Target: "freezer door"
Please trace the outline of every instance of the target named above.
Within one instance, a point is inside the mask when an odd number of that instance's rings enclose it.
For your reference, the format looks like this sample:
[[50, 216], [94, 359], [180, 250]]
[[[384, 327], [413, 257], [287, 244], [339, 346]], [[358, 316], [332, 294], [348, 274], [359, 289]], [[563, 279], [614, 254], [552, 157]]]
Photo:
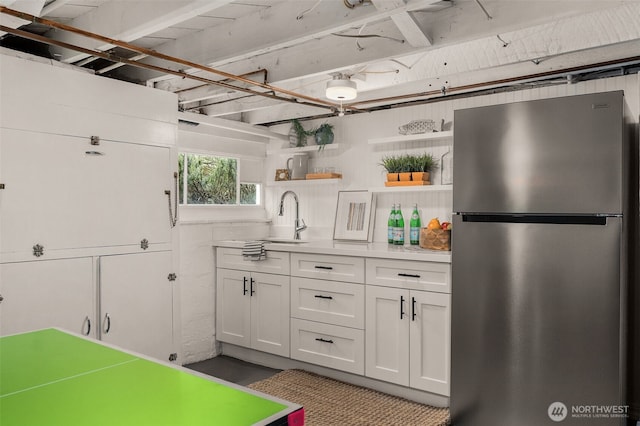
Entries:
[[453, 210], [457, 212], [481, 212], [485, 213], [508, 212], [558, 213], [599, 213], [616, 214], [622, 212], [622, 177], [624, 173], [623, 135], [624, 125], [622, 92], [601, 93], [457, 110], [454, 116], [454, 144], [455, 148]]
[[[544, 223], [470, 223], [454, 215], [452, 251], [452, 329], [451, 414], [454, 425], [533, 426], [557, 424], [547, 411], [553, 402], [562, 402], [569, 412], [562, 425], [584, 425], [588, 419], [572, 416], [572, 406], [623, 406], [621, 386], [625, 367], [620, 363], [621, 327], [620, 246], [621, 218], [606, 218], [606, 225], [563, 225]], [[621, 425], [620, 418], [598, 418], [595, 425]]]

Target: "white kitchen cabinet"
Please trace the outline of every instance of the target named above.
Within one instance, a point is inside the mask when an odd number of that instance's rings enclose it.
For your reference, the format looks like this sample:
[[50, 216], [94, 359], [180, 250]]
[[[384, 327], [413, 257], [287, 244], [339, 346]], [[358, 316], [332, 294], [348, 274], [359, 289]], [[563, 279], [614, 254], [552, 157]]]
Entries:
[[364, 258], [360, 257], [341, 256], [306, 253], [291, 253], [291, 275], [303, 277], [335, 281], [341, 281], [357, 283], [364, 283]]
[[443, 395], [449, 396], [450, 352], [450, 294], [368, 285], [366, 291], [366, 361], [365, 376]]
[[217, 273], [216, 292], [217, 296], [216, 309], [216, 338], [221, 341], [278, 355], [288, 357], [290, 352], [289, 331], [290, 293], [289, 276], [283, 275], [218, 268]]
[[292, 318], [291, 323], [292, 358], [298, 360], [315, 364], [360, 375], [364, 375], [364, 330], [338, 326], [314, 321]]
[[0, 264], [0, 327], [0, 336], [51, 327], [59, 327], [77, 333], [96, 337], [95, 312], [96, 308], [93, 259], [89, 257], [80, 258], [40, 261], [21, 262]]
[[168, 251], [108, 256], [99, 257], [100, 334], [103, 341], [168, 362], [174, 352], [173, 329], [174, 323], [173, 312], [174, 290], [174, 279], [172, 265], [172, 253]]
[[64, 250], [85, 250], [89, 248], [104, 247], [140, 246], [145, 239], [150, 247], [165, 245], [167, 250], [171, 239], [167, 196], [165, 190], [173, 190], [173, 179], [171, 171], [175, 166], [169, 148], [108, 140], [101, 140], [98, 145], [92, 145], [89, 138], [2, 128], [0, 132], [0, 180], [5, 186], [0, 192], [0, 251], [4, 256], [5, 261], [34, 259], [32, 252], [35, 245], [43, 247], [40, 257], [48, 258]]
[[291, 316], [297, 318], [360, 329], [364, 328], [364, 285], [360, 284], [321, 280], [296, 277], [291, 277]]

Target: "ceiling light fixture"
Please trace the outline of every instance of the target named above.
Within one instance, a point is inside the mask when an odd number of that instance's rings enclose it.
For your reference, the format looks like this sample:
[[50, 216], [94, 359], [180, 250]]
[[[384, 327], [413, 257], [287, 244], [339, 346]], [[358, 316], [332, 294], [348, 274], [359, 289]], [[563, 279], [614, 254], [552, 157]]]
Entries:
[[344, 101], [354, 100], [357, 96], [357, 85], [347, 77], [341, 74], [334, 77], [334, 79], [327, 82], [325, 95], [329, 100]]

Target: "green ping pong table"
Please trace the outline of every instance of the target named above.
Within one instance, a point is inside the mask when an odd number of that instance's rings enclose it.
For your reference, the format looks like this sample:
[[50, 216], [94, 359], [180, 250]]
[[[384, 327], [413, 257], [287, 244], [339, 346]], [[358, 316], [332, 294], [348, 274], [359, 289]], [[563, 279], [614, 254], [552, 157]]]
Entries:
[[301, 406], [177, 366], [157, 361], [87, 338], [54, 328], [0, 337], [0, 426], [43, 426], [56, 425], [73, 426], [122, 425], [185, 426], [212, 425], [218, 426], [253, 425], [279, 425], [300, 426], [304, 425], [304, 411]]

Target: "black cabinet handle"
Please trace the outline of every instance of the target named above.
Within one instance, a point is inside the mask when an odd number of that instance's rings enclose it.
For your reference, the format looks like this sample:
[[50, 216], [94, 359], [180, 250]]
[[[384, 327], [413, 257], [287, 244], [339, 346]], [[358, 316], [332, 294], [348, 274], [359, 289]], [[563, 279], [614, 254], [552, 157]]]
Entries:
[[252, 277], [250, 280], [250, 296], [253, 296], [254, 292], [255, 294], [254, 285], [255, 281]]
[[400, 319], [402, 320], [405, 313], [404, 312], [404, 298], [402, 295], [400, 298]]
[[317, 338], [314, 340], [326, 343], [330, 343], [332, 344], [334, 343], [333, 340], [329, 340], [321, 338]]
[[313, 297], [323, 299], [327, 299], [332, 300], [333, 298], [332, 296], [316, 295]]
[[247, 293], [247, 288], [246, 286], [247, 282], [247, 278], [245, 277], [243, 277], [243, 295], [246, 295]]
[[415, 274], [399, 273], [398, 272], [398, 276], [404, 277], [419, 278], [420, 278], [420, 275]]
[[317, 269], [328, 270], [332, 270], [333, 268], [334, 267], [326, 266], [316, 265], [315, 268]]
[[415, 321], [416, 313], [415, 304], [416, 306], [416, 301], [415, 297], [412, 297], [412, 321]]

